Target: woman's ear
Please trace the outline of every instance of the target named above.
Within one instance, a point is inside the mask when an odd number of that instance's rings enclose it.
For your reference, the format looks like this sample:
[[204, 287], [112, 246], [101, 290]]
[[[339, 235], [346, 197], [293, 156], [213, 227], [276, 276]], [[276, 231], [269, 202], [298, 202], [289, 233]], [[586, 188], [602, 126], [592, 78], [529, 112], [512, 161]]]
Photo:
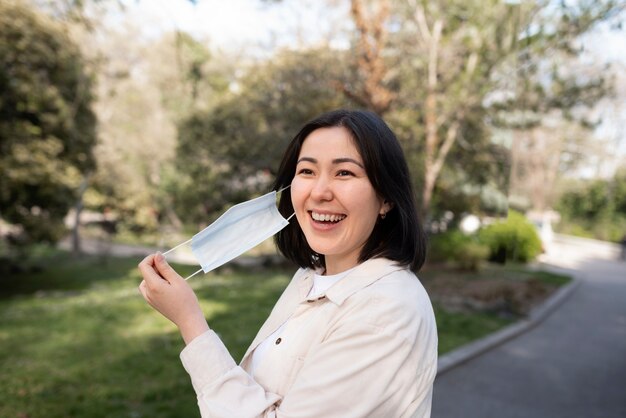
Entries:
[[386, 216], [386, 214], [394, 208], [394, 203], [387, 200], [383, 200], [383, 203], [381, 207], [380, 214], [382, 217]]

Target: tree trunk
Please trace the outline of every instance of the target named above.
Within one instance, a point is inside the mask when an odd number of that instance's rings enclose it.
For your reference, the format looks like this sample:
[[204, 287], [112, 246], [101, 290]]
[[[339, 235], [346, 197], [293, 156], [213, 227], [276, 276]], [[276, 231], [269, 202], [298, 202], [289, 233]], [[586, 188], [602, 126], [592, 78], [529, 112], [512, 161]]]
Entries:
[[75, 210], [75, 215], [74, 224], [72, 230], [72, 252], [74, 256], [79, 256], [82, 252], [79, 229], [80, 227], [80, 217], [83, 207], [83, 200], [84, 194], [89, 184], [91, 174], [89, 173], [84, 176], [79, 187], [78, 195], [76, 203], [74, 208]]
[[433, 26], [432, 32], [427, 35], [429, 57], [428, 60], [428, 90], [425, 105], [425, 112], [424, 117], [426, 137], [424, 177], [424, 183], [422, 193], [422, 218], [427, 220], [433, 191], [438, 174], [437, 165], [437, 153], [439, 142], [437, 116], [437, 89], [438, 85], [437, 70], [439, 55], [439, 44], [443, 27], [443, 21], [437, 20]]
[[383, 55], [383, 51], [385, 47], [387, 38], [387, 31], [386, 26], [389, 15], [390, 4], [389, 0], [377, 2], [378, 8], [377, 12], [366, 16], [365, 5], [362, 0], [351, 0], [351, 15], [356, 27], [359, 38], [357, 48], [359, 55], [357, 62], [359, 72], [363, 78], [362, 87], [356, 91], [349, 86], [339, 83], [334, 84], [350, 99], [382, 116], [390, 109], [392, 103], [395, 98], [395, 94], [385, 86], [385, 80], [389, 73]]
[[427, 218], [429, 210], [436, 178], [434, 171], [435, 161], [435, 156], [438, 139], [436, 116], [437, 105], [434, 91], [430, 91], [426, 99], [425, 108], [425, 120], [426, 140], [424, 170], [424, 179], [421, 206], [423, 219]]

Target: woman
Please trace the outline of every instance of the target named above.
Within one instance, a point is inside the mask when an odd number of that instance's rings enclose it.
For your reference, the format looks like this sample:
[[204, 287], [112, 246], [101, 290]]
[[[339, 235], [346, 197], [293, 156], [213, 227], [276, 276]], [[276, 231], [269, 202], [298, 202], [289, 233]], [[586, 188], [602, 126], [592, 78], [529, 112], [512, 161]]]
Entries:
[[292, 187], [282, 192], [278, 208], [285, 217], [295, 212], [297, 222], [292, 222], [276, 236], [277, 247], [286, 257], [300, 266], [238, 367], [218, 336], [208, 327], [192, 289], [165, 261], [160, 254], [148, 256], [139, 266], [144, 279], [139, 288], [149, 303], [178, 326], [187, 345], [181, 353], [182, 362], [191, 377], [203, 417], [430, 417], [433, 380], [436, 374], [437, 336], [433, 311], [426, 292], [411, 270], [418, 271], [425, 259], [425, 238], [418, 221], [407, 165], [398, 141], [385, 123], [375, 114], [364, 111], [339, 110], [324, 114], [305, 125], [287, 147], [274, 188]]

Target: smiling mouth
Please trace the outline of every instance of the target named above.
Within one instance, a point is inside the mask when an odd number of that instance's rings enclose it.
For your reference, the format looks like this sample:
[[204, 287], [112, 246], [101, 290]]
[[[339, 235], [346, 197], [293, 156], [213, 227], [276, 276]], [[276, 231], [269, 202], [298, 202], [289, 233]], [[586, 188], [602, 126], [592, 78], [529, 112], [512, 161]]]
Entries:
[[347, 217], [347, 215], [343, 214], [323, 214], [311, 211], [309, 211], [309, 213], [314, 221], [318, 222], [329, 223], [337, 223], [341, 221]]

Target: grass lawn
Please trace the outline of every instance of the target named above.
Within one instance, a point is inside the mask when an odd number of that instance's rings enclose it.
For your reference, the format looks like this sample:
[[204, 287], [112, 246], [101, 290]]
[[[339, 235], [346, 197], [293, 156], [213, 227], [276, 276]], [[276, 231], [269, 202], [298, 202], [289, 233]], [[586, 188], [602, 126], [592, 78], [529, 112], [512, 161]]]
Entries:
[[[105, 262], [98, 258], [90, 257], [77, 260], [64, 253], [55, 252], [47, 255], [45, 271], [2, 278], [0, 296], [0, 360], [2, 375], [0, 382], [0, 417], [190, 417], [199, 416], [191, 383], [178, 358], [183, 342], [173, 325], [150, 308], [137, 292], [139, 277], [136, 259], [114, 258]], [[263, 272], [221, 272], [192, 279], [191, 283], [197, 293], [210, 324], [222, 338], [235, 359], [239, 360], [289, 280], [292, 272], [276, 270]], [[441, 353], [503, 327], [511, 321], [484, 314], [450, 313], [436, 307]], [[175, 266], [184, 275], [196, 270], [188, 266]]]

